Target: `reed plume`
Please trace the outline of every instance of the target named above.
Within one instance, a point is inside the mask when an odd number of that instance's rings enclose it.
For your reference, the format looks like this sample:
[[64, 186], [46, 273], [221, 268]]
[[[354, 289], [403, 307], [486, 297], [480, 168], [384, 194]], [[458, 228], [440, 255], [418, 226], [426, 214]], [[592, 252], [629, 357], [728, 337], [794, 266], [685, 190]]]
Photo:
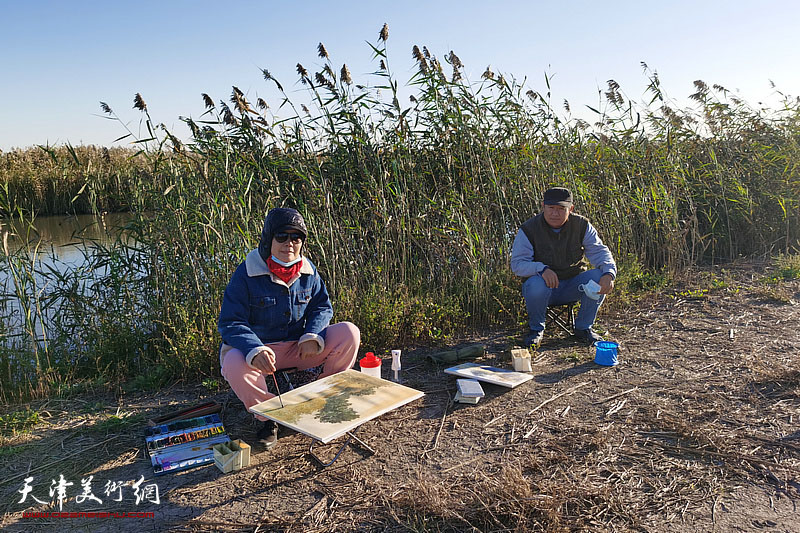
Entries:
[[243, 93], [236, 86], [232, 86], [231, 101], [234, 105], [234, 108], [240, 113], [244, 113], [251, 110], [249, 105], [245, 98]]
[[297, 63], [296, 68], [297, 73], [301, 76], [301, 81], [304, 85], [309, 83], [310, 81], [307, 70], [299, 63]]
[[237, 125], [237, 121], [234, 115], [228, 106], [224, 102], [220, 102], [220, 107], [221, 105], [222, 111], [223, 123], [230, 126], [234, 126]]
[[352, 83], [352, 80], [350, 72], [346, 64], [343, 64], [342, 68], [341, 69], [340, 78], [343, 83], [350, 84]]
[[414, 45], [412, 49], [412, 56], [418, 63], [419, 67], [419, 71], [421, 74], [425, 74], [429, 71], [428, 63], [425, 57], [421, 52], [418, 46]]
[[134, 108], [139, 110], [141, 111], [145, 111], [147, 110], [147, 106], [142, 97], [140, 93], [136, 93], [134, 99]]
[[322, 73], [318, 72], [316, 73], [315, 74], [315, 80], [318, 86], [323, 86], [330, 87], [332, 86], [330, 81], [323, 76]]
[[268, 81], [273, 81], [276, 85], [279, 91], [283, 92], [283, 88], [281, 84], [279, 83], [277, 79], [275, 79], [267, 69], [262, 69], [262, 73], [265, 80]]
[[459, 69], [463, 67], [463, 64], [458, 56], [451, 50], [449, 54], [449, 61], [454, 68], [455, 69]]

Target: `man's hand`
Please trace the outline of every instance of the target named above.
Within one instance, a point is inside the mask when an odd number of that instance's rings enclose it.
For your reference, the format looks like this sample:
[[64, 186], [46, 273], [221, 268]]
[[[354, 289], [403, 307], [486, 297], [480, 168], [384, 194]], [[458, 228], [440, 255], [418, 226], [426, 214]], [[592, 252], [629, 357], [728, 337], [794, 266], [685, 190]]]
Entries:
[[275, 353], [268, 349], [264, 349], [252, 358], [251, 365], [266, 375], [272, 374], [276, 371], [275, 358]]
[[614, 289], [615, 281], [612, 275], [608, 274], [604, 274], [597, 283], [600, 285], [599, 295], [600, 294], [606, 295], [611, 293]]
[[319, 344], [315, 340], [309, 339], [299, 344], [300, 357], [304, 359], [310, 357], [316, 356], [318, 352]]
[[540, 273], [541, 276], [545, 282], [546, 286], [551, 289], [556, 289], [559, 284], [559, 280], [557, 274], [550, 269], [551, 268], [547, 268]]

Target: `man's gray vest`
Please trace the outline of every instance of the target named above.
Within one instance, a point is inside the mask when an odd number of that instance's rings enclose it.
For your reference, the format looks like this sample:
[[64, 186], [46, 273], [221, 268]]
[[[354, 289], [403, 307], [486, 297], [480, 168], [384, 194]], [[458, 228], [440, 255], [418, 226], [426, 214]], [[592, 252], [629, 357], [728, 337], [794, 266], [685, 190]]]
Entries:
[[556, 233], [545, 221], [541, 213], [525, 221], [521, 228], [533, 246], [534, 254], [534, 261], [543, 263], [556, 273], [560, 280], [569, 279], [588, 269], [588, 264], [584, 257], [584, 248], [582, 244], [588, 225], [588, 219], [573, 213], [569, 216], [566, 223]]

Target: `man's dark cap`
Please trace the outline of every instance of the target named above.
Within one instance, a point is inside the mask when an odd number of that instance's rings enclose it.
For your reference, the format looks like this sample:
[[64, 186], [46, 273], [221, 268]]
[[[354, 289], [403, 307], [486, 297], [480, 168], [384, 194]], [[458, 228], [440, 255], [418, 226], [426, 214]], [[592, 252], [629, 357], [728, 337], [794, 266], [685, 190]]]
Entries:
[[546, 205], [558, 205], [568, 207], [573, 205], [573, 199], [572, 194], [568, 189], [560, 187], [554, 187], [556, 188], [551, 188], [544, 192], [543, 203]]

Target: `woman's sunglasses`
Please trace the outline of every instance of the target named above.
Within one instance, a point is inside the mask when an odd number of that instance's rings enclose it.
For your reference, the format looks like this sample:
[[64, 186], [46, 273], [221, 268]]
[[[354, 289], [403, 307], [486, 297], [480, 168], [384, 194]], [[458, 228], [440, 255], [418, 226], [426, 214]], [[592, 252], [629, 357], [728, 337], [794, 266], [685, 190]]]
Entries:
[[282, 232], [274, 234], [274, 240], [279, 243], [283, 243], [290, 239], [292, 243], [296, 244], [301, 242], [304, 240], [304, 236], [300, 234], [296, 233], [290, 233]]

